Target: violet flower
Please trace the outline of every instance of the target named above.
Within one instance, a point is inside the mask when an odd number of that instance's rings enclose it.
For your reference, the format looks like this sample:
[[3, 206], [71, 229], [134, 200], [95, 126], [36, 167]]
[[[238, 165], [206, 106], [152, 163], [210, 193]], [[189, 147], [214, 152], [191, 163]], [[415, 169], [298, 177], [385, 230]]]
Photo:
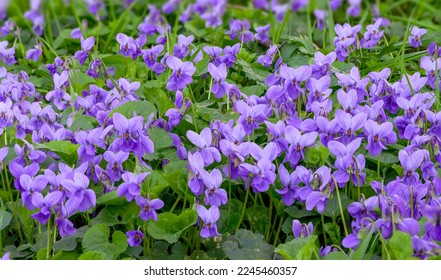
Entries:
[[144, 235], [141, 231], [137, 230], [131, 230], [126, 233], [127, 238], [127, 242], [130, 247], [136, 247], [140, 246], [144, 237]]
[[202, 156], [202, 157], [206, 167], [215, 161], [220, 162], [221, 156], [219, 152], [216, 148], [212, 146], [213, 139], [212, 132], [210, 128], [206, 127], [201, 131], [200, 135], [193, 131], [189, 130], [186, 134], [187, 137], [192, 143], [198, 147], [199, 152]]
[[160, 209], [164, 206], [164, 202], [158, 198], [150, 200], [150, 199], [147, 195], [147, 199], [140, 196], [136, 196], [135, 199], [137, 205], [141, 207], [141, 210], [139, 216], [142, 220], [146, 221], [150, 219], [154, 220], [152, 221], [157, 221], [157, 215], [156, 210]]
[[95, 36], [94, 38], [93, 36], [86, 39], [85, 40], [82, 36], [81, 39], [81, 51], [77, 51], [74, 56], [74, 59], [78, 60], [81, 65], [83, 65], [85, 62], [89, 55], [90, 50], [92, 49], [95, 44]]
[[383, 150], [387, 149], [386, 144], [395, 144], [397, 141], [397, 137], [393, 129], [393, 124], [389, 122], [384, 123], [379, 125], [375, 122], [371, 120], [367, 120], [364, 126], [365, 132], [367, 136], [368, 143], [366, 148], [372, 156], [376, 156], [380, 154]]
[[227, 204], [228, 198], [226, 191], [220, 187], [223, 178], [221, 172], [217, 169], [213, 169], [210, 174], [206, 170], [201, 170], [201, 177], [206, 187], [205, 193], [205, 197], [204, 201], [207, 205], [220, 207], [222, 205]]
[[29, 60], [38, 61], [42, 54], [42, 43], [40, 42], [38, 42], [35, 46], [34, 48], [30, 49], [26, 52], [26, 59]]
[[313, 234], [313, 226], [312, 222], [310, 222], [306, 225], [307, 224], [302, 224], [299, 220], [295, 219], [292, 224], [292, 229], [294, 236], [294, 238], [297, 238], [306, 237]]
[[187, 56], [189, 52], [189, 47], [193, 41], [195, 36], [191, 35], [187, 37], [181, 34], [178, 37], [178, 41], [174, 48], [173, 54], [180, 59], [181, 59]]
[[215, 82], [215, 83], [212, 84], [211, 90], [217, 99], [218, 98], [222, 98], [228, 90], [228, 83], [225, 82], [227, 75], [227, 71], [226, 64], [224, 63], [220, 64], [217, 68], [213, 63], [209, 63], [208, 66], [208, 70], [210, 74]]
[[417, 48], [422, 45], [421, 41], [421, 37], [428, 31], [426, 29], [415, 27], [417, 26], [413, 26], [411, 30], [411, 34], [408, 39], [409, 44], [413, 47], [416, 48]]
[[266, 43], [269, 39], [269, 34], [268, 34], [270, 29], [270, 25], [268, 23], [268, 25], [256, 27], [255, 30], [256, 30], [255, 39], [260, 42], [262, 43]]
[[140, 186], [149, 173], [150, 172], [139, 173], [141, 174], [136, 174], [129, 172], [125, 172], [127, 173], [122, 174], [122, 179], [125, 181], [118, 187], [117, 192], [118, 196], [125, 196], [128, 202], [132, 201], [135, 197], [142, 195], [141, 194], [141, 188]]
[[51, 209], [53, 207], [60, 202], [63, 195], [64, 194], [60, 191], [56, 191], [49, 193], [44, 197], [41, 193], [37, 192], [32, 198], [32, 204], [37, 208], [39, 208], [39, 211], [31, 215], [32, 218], [37, 220], [42, 224], [46, 224], [52, 214]]
[[167, 90], [172, 91], [182, 90], [189, 84], [193, 82], [192, 76], [196, 70], [192, 62], [182, 62], [179, 58], [172, 56], [168, 56], [166, 60], [167, 66], [173, 71], [168, 81], [166, 86]]
[[202, 229], [200, 233], [200, 236], [204, 238], [211, 238], [216, 236], [220, 236], [220, 233], [218, 231], [216, 223], [220, 216], [220, 212], [218, 207], [214, 206], [212, 206], [207, 210], [204, 206], [200, 205], [197, 205], [197, 212], [203, 223], [203, 225]]

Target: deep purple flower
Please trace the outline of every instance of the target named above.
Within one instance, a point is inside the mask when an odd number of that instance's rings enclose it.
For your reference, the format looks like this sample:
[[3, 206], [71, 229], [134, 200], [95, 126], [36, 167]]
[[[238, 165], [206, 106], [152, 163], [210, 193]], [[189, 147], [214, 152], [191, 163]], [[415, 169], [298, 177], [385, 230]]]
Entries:
[[386, 144], [395, 144], [397, 140], [396, 134], [393, 130], [393, 124], [389, 122], [384, 123], [379, 125], [375, 122], [371, 120], [367, 120], [364, 126], [365, 132], [367, 136], [368, 143], [366, 149], [372, 154], [370, 155], [376, 156], [380, 154], [382, 150], [387, 149]]
[[210, 128], [206, 127], [201, 131], [200, 135], [193, 131], [189, 130], [186, 134], [187, 138], [195, 145], [198, 147], [199, 151], [203, 158], [203, 161], [207, 167], [208, 166], [215, 161], [220, 162], [221, 156], [219, 152], [213, 145], [213, 139], [212, 132]]
[[286, 158], [294, 168], [299, 162], [299, 161], [304, 159], [304, 150], [308, 147], [312, 146], [317, 138], [318, 134], [317, 132], [312, 132], [306, 133], [302, 135], [299, 130], [291, 126], [287, 126], [285, 130], [285, 138], [290, 145]]
[[212, 90], [213, 94], [218, 98], [222, 98], [228, 90], [228, 83], [225, 82], [227, 75], [227, 71], [226, 64], [224, 63], [220, 64], [217, 68], [213, 63], [209, 63], [208, 68], [208, 70], [210, 74], [215, 82], [212, 86], [211, 90]]
[[312, 68], [309, 66], [301, 66], [297, 68], [293, 68], [283, 65], [282, 64], [280, 71], [280, 76], [285, 80], [284, 85], [284, 89], [290, 97], [295, 100], [299, 98], [299, 95], [303, 94], [303, 90], [299, 84], [310, 78], [312, 73]]
[[128, 202], [132, 201], [135, 197], [141, 195], [141, 188], [140, 186], [149, 173], [147, 172], [138, 174], [130, 173], [132, 172], [127, 172], [123, 174], [122, 175], [122, 179], [125, 181], [118, 187], [117, 192], [118, 196], [125, 196]]
[[181, 59], [187, 56], [189, 51], [189, 47], [193, 41], [195, 36], [191, 35], [187, 37], [181, 34], [178, 37], [178, 41], [174, 48], [173, 55], [180, 59]]
[[114, 151], [118, 151], [129, 152], [133, 151], [136, 156], [141, 157], [146, 153], [152, 154], [154, 150], [154, 145], [143, 129], [143, 118], [140, 116], [136, 116], [130, 119], [128, 119], [124, 116], [119, 113], [115, 113], [113, 116], [113, 123], [116, 130], [116, 138], [110, 146], [110, 150]]
[[310, 0], [290, 0], [291, 9], [295, 12], [304, 7], [308, 5], [309, 1]]
[[217, 169], [213, 169], [210, 174], [206, 170], [201, 170], [201, 177], [206, 187], [205, 193], [205, 197], [204, 201], [207, 205], [220, 207], [222, 205], [227, 203], [228, 199], [227, 193], [224, 189], [220, 188], [223, 179], [221, 172]]
[[328, 147], [331, 153], [335, 155], [337, 159], [334, 164], [337, 169], [334, 173], [334, 177], [339, 184], [344, 184], [348, 182], [352, 175], [352, 180], [355, 185], [360, 186], [364, 183], [365, 173], [362, 172], [364, 168], [365, 164], [365, 160], [364, 155], [360, 154], [356, 156], [354, 154], [356, 150], [360, 147], [362, 139], [361, 138], [357, 138], [346, 145], [336, 141], [331, 141], [328, 143]]
[[360, 43], [363, 48], [372, 48], [376, 46], [378, 42], [382, 39], [384, 33], [383, 29], [381, 32], [379, 29], [381, 25], [382, 21], [382, 19], [377, 19], [373, 25], [369, 25], [366, 27], [366, 31], [363, 38], [361, 39]]
[[42, 53], [42, 46], [41, 42], [38, 42], [35, 46], [34, 48], [30, 49], [26, 52], [26, 58], [27, 60], [31, 60], [38, 61]]
[[89, 180], [87, 176], [82, 173], [78, 172], [74, 172], [73, 179], [66, 179], [62, 181], [63, 186], [69, 191], [68, 200], [66, 203], [66, 207], [70, 209], [71, 215], [76, 210], [82, 212], [84, 212], [90, 208], [94, 208], [96, 204], [96, 196], [93, 190], [89, 188]]
[[99, 76], [99, 72], [102, 66], [102, 62], [99, 58], [95, 59], [90, 62], [88, 70], [87, 69], [86, 74], [94, 78], [98, 78]]
[[268, 41], [269, 40], [269, 36], [268, 34], [270, 29], [270, 25], [268, 24], [269, 25], [261, 26], [255, 28], [256, 32], [255, 36], [256, 40], [262, 43], [264, 43]]
[[239, 99], [234, 105], [235, 110], [240, 114], [238, 122], [242, 124], [247, 135], [251, 135], [254, 129], [259, 128], [259, 124], [266, 120], [266, 114], [268, 109], [267, 105], [261, 104], [253, 106], [250, 106], [243, 101]]
[[313, 226], [312, 222], [310, 222], [306, 225], [307, 224], [302, 224], [299, 220], [295, 219], [292, 224], [292, 229], [294, 236], [294, 238], [306, 237], [313, 234]]
[[108, 163], [106, 168], [107, 174], [108, 175], [110, 180], [114, 182], [119, 181], [124, 170], [123, 171], [122, 163], [126, 161], [129, 157], [129, 153], [124, 152], [120, 151], [116, 153], [110, 151], [106, 151], [104, 154], [104, 158]]
[[208, 210], [203, 206], [198, 204], [197, 208], [197, 212], [199, 216], [203, 222], [203, 226], [201, 232], [200, 231], [200, 236], [204, 238], [211, 238], [216, 236], [220, 236], [220, 233], [218, 232], [216, 223], [220, 216], [220, 212], [218, 207], [214, 206], [211, 206]]
[[250, 22], [246, 19], [242, 21], [241, 20], [233, 19], [234, 20], [230, 20], [230, 30], [229, 30], [225, 33], [229, 35], [231, 39], [234, 40], [238, 37], [239, 41], [244, 42], [242, 43], [247, 43], [254, 40], [254, 36], [252, 32], [250, 30], [249, 32], [250, 26]]
[[402, 167], [403, 167], [403, 177], [402, 182], [407, 185], [414, 185], [419, 179], [419, 175], [416, 171], [420, 166], [424, 159], [424, 153], [422, 150], [418, 150], [410, 154], [404, 150], [400, 150], [398, 154], [399, 159]]
[[89, 56], [89, 52], [93, 47], [95, 43], [95, 36], [94, 38], [93, 36], [86, 39], [85, 40], [82, 36], [81, 39], [81, 51], [77, 51], [74, 56], [75, 59], [78, 60], [81, 65], [83, 65], [88, 57]]
[[204, 52], [208, 54], [211, 62], [212, 63], [216, 66], [219, 66], [222, 62], [222, 55], [223, 49], [217, 46], [204, 46], [203, 49]]
[[39, 211], [31, 215], [32, 218], [37, 220], [42, 224], [46, 224], [49, 219], [51, 216], [51, 208], [55, 206], [55, 205], [59, 203], [63, 195], [63, 193], [59, 191], [55, 191], [50, 193], [48, 193], [44, 198], [41, 193], [37, 192], [33, 197], [32, 195], [32, 204], [37, 208], [39, 208]]
[[231, 67], [233, 66], [235, 62], [240, 49], [240, 43], [238, 43], [232, 46], [226, 46], [223, 51], [224, 51], [224, 55], [221, 58], [221, 62], [225, 63], [228, 66], [226, 67]]
[[168, 81], [166, 86], [167, 90], [172, 91], [182, 90], [189, 84], [193, 82], [192, 76], [196, 70], [192, 62], [182, 62], [179, 58], [172, 56], [168, 56], [166, 60], [167, 66], [173, 71]]
[[349, 6], [347, 10], [347, 14], [354, 17], [358, 17], [360, 15], [361, 9], [361, 4], [362, 0], [348, 0], [349, 4]]
[[420, 45], [421, 47], [421, 37], [428, 31], [425, 29], [421, 28], [421, 29], [415, 26], [413, 26], [411, 30], [411, 35], [409, 36], [408, 41], [411, 46], [415, 48], [418, 48]]
[[137, 205], [141, 207], [141, 210], [139, 216], [142, 220], [146, 221], [150, 219], [154, 220], [152, 221], [157, 221], [157, 215], [156, 210], [160, 209], [164, 206], [164, 202], [158, 198], [150, 200], [150, 197], [144, 198], [140, 196], [136, 196], [135, 199]]
[[45, 189], [48, 182], [46, 177], [41, 175], [34, 178], [35, 179], [31, 178], [28, 174], [23, 174], [19, 177], [20, 183], [20, 184], [24, 190], [21, 194], [22, 198], [22, 206], [26, 205], [29, 210], [34, 210], [35, 206], [32, 202], [33, 197], [38, 193], [39, 193]]
[[325, 23], [327, 27], [327, 22], [326, 17], [328, 16], [328, 12], [325, 10], [321, 10], [317, 9], [313, 11], [316, 18], [317, 23], [317, 27], [319, 30], [323, 30], [325, 26]]
[[131, 230], [126, 233], [127, 238], [127, 242], [130, 247], [135, 247], [140, 246], [144, 237], [144, 235], [141, 231], [137, 230]]
[[265, 54], [259, 56], [257, 60], [257, 62], [264, 66], [265, 67], [270, 67], [272, 64], [274, 59], [278, 53], [278, 49], [277, 45], [272, 45], [267, 51]]
[[365, 113], [359, 113], [354, 116], [352, 116], [349, 114], [341, 110], [337, 110], [335, 114], [336, 119], [342, 130], [343, 136], [339, 139], [341, 139], [343, 143], [347, 144], [353, 140], [355, 139], [356, 133], [358, 130], [362, 128], [365, 123], [367, 119], [367, 117]]

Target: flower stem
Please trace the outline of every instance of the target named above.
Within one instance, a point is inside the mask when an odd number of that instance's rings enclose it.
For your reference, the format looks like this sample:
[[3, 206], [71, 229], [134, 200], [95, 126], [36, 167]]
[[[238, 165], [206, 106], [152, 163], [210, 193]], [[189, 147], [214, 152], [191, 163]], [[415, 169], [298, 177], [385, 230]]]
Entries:
[[[242, 210], [239, 222], [238, 223], [236, 228], [235, 233], [238, 231], [243, 220], [246, 208], [247, 203], [250, 190], [251, 187], [249, 185], [246, 191], [245, 199], [244, 201]], [[248, 180], [248, 184], [250, 180], [250, 178], [249, 177]]]
[[49, 260], [50, 258], [50, 253], [52, 249], [51, 246], [51, 222], [52, 218], [50, 218], [48, 219], [47, 228], [47, 244], [46, 259]]
[[345, 236], [348, 236], [348, 232], [344, 215], [343, 209], [339, 192], [339, 187], [334, 176], [332, 176], [335, 185], [337, 196], [342, 221], [345, 234]]
[[380, 155], [379, 153], [377, 160], [377, 173], [378, 177], [381, 177], [380, 170], [381, 172], [381, 166]]
[[325, 223], [323, 214], [321, 214], [321, 220], [323, 233], [324, 245], [325, 247], [327, 243], [327, 239], [326, 234], [324, 230], [324, 227]]

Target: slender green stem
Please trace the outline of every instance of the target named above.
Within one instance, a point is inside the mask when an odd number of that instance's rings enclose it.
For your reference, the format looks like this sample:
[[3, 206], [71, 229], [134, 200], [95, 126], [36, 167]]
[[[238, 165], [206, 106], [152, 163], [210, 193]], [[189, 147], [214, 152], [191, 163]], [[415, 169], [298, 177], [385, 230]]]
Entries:
[[231, 155], [229, 155], [228, 158], [228, 178], [229, 182], [228, 195], [228, 222], [230, 221], [231, 217], [231, 191], [232, 193], [231, 186]]
[[197, 114], [196, 116], [196, 109], [195, 107], [196, 101], [192, 90], [190, 86], [189, 89], [192, 100], [192, 105], [191, 103], [192, 110], [193, 124], [195, 128], [195, 132], [198, 133], [197, 123], [196, 118]]
[[313, 41], [312, 32], [311, 13], [311, 1], [309, 1], [307, 7], [307, 13], [306, 17], [307, 23], [307, 30], [308, 38], [312, 45]]
[[381, 177], [380, 170], [381, 172], [381, 168], [380, 153], [377, 158], [377, 173], [378, 177]]
[[268, 243], [269, 241], [271, 230], [270, 231], [271, 226], [273, 202], [272, 201], [272, 196], [270, 192], [269, 195], [269, 202], [268, 219], [268, 225], [266, 229], [266, 239]]
[[321, 216], [322, 229], [323, 233], [324, 245], [325, 247], [327, 243], [327, 239], [326, 234], [324, 228], [325, 222], [323, 214]]
[[348, 232], [345, 219], [344, 213], [343, 209], [339, 192], [339, 187], [337, 182], [336, 181], [335, 177], [332, 176], [332, 177], [334, 181], [336, 191], [337, 195], [337, 197], [339, 205], [340, 212], [342, 221], [345, 234], [345, 236], [348, 236]]
[[170, 213], [173, 213], [174, 210], [180, 201], [182, 197], [181, 193], [179, 196], [178, 194], [178, 197], [170, 210]]
[[279, 223], [275, 236], [273, 244], [275, 246], [277, 245], [280, 233], [284, 220], [284, 216], [282, 215], [280, 218]]
[[46, 259], [49, 260], [50, 258], [52, 248], [51, 247], [51, 223], [52, 217], [48, 219], [47, 228], [47, 246]]
[[[251, 186], [247, 186], [249, 187], [247, 188], [244, 201], [240, 218], [235, 231], [237, 233], [243, 220], [247, 204], [249, 194]], [[249, 185], [250, 179], [249, 177], [248, 180], [248, 185]]]

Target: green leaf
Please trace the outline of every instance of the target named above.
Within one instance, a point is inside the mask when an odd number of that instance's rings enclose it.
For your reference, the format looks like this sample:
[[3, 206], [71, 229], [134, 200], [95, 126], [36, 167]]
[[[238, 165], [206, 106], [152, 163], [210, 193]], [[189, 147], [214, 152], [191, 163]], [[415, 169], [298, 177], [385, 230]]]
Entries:
[[98, 197], [96, 201], [97, 205], [121, 205], [125, 203], [126, 203], [126, 199], [123, 197], [119, 197], [116, 190], [115, 190], [102, 195], [103, 196]]
[[330, 237], [333, 245], [334, 244], [340, 244], [341, 242], [341, 236], [340, 227], [333, 223], [325, 223], [323, 227], [324, 232], [328, 234]]
[[391, 258], [395, 260], [402, 260], [413, 259], [412, 255], [414, 251], [411, 244], [411, 239], [410, 234], [399, 231], [395, 231], [392, 236], [388, 241], [388, 245], [390, 254], [391, 254]]
[[[333, 195], [333, 197], [328, 200], [325, 210], [323, 214], [323, 215], [327, 217], [336, 218], [340, 216], [340, 209], [338, 200], [337, 195]], [[351, 201], [345, 193], [341, 192], [340, 191], [341, 204], [343, 205], [341, 205], [343, 209], [347, 209], [347, 207], [351, 202]]]
[[344, 253], [340, 251], [336, 252], [332, 252], [327, 255], [322, 259], [324, 260], [348, 260], [348, 256]]
[[172, 140], [168, 132], [165, 130], [161, 128], [155, 127], [151, 127], [148, 131], [149, 136], [153, 143], [156, 151], [161, 149], [168, 148], [173, 145], [172, 144]]
[[0, 210], [0, 232], [4, 229], [10, 224], [12, 217], [11, 213], [10, 213], [5, 210]]
[[284, 211], [290, 216], [293, 218], [297, 219], [307, 217], [319, 216], [319, 214], [313, 211], [309, 211], [304, 208], [305, 209], [299, 209], [295, 206], [286, 207]]
[[112, 226], [120, 224], [126, 224], [136, 218], [139, 213], [139, 207], [135, 204], [129, 204], [125, 203], [127, 204], [116, 206], [107, 206], [99, 212], [97, 216], [92, 220], [92, 224], [103, 224], [107, 226]]
[[157, 111], [156, 108], [151, 102], [147, 101], [129, 101], [120, 106], [119, 106], [112, 110], [112, 111], [109, 116], [111, 119], [116, 112], [117, 112], [129, 119], [133, 117], [135, 113], [136, 115], [137, 116], [142, 116], [144, 119], [144, 123], [147, 122], [147, 121], [149, 117], [152, 113], [156, 115]]
[[252, 65], [247, 62], [244, 60], [239, 58], [237, 61], [238, 65], [240, 65], [247, 78], [253, 81], [255, 81], [264, 86], [264, 82], [269, 73], [265, 70], [260, 69], [260, 65]]
[[88, 86], [96, 82], [94, 78], [91, 77], [84, 72], [80, 71], [74, 71], [76, 70], [72, 71], [69, 71], [69, 78], [70, 84], [73, 88], [76, 93], [81, 93], [82, 91], [83, 90], [88, 89]]
[[33, 144], [35, 145], [37, 149], [46, 149], [51, 151], [60, 156], [62, 160], [66, 162], [67, 164], [72, 165], [75, 163], [78, 157], [77, 150], [79, 146], [78, 144], [74, 144], [69, 141], [56, 140], [52, 140], [52, 141], [41, 144]]
[[[33, 211], [31, 211], [26, 207], [15, 207], [10, 201], [7, 205], [8, 209], [16, 214], [18, 214], [19, 220], [20, 218], [22, 228], [25, 235], [26, 239], [29, 243], [32, 243], [33, 239], [34, 232], [35, 220], [31, 218]], [[21, 205], [21, 200], [19, 200], [18, 204]]]
[[208, 72], [208, 65], [210, 61], [210, 59], [209, 58], [205, 58], [196, 63], [195, 68], [196, 66], [196, 71], [194, 75], [194, 76], [199, 77], [197, 76], [202, 76], [204, 74]]
[[274, 247], [271, 245], [266, 243], [262, 234], [243, 229], [241, 229], [234, 235], [228, 236], [227, 240], [222, 243], [222, 248], [227, 257], [231, 260], [253, 260], [264, 259], [269, 260], [273, 258], [274, 252]]
[[305, 152], [305, 159], [304, 161], [310, 166], [314, 167], [323, 166], [328, 158], [330, 154], [329, 149], [322, 145], [314, 147], [312, 147]]
[[315, 245], [315, 240], [316, 242], [317, 236], [315, 235], [309, 235], [311, 236], [296, 238], [286, 243], [278, 245], [275, 252], [282, 256], [285, 260], [309, 260], [313, 259], [313, 253], [318, 251]]
[[169, 244], [163, 241], [156, 241], [154, 244], [151, 252], [154, 260], [184, 260], [186, 256], [186, 246], [179, 242], [171, 246], [171, 250], [169, 250]]
[[106, 256], [107, 259], [111, 259], [115, 260], [122, 253], [127, 249], [127, 240], [126, 236], [123, 232], [119, 231], [115, 231], [112, 235], [110, 243], [109, 239], [110, 233], [110, 229], [106, 225], [98, 224], [93, 226], [86, 232], [82, 241], [83, 251], [86, 252], [92, 251], [103, 252]]
[[37, 252], [36, 257], [36, 259], [39, 260], [46, 260], [47, 254], [47, 248], [42, 248]]
[[[380, 160], [381, 164], [391, 164], [398, 163], [399, 161], [398, 156], [392, 154], [384, 151], [380, 154]], [[372, 162], [377, 163], [378, 161], [378, 157], [374, 157], [369, 154], [366, 154], [365, 157], [368, 160]]]
[[[243, 205], [243, 204], [240, 200], [234, 199], [230, 199], [232, 200], [229, 200], [227, 205], [221, 207], [220, 210], [220, 217], [217, 223], [219, 231], [223, 233], [232, 232], [236, 229], [237, 226], [240, 221], [241, 212]], [[230, 214], [230, 216], [227, 215]]]
[[162, 213], [158, 215], [158, 219], [156, 222], [151, 220], [148, 222], [147, 229], [148, 233], [154, 238], [160, 240], [164, 240], [171, 244], [177, 242], [184, 231], [192, 226], [196, 223], [198, 215], [195, 210], [191, 209], [185, 209], [180, 215], [176, 215], [171, 213]]
[[97, 123], [96, 119], [90, 116], [85, 115], [81, 115], [79, 116], [74, 118], [74, 120], [72, 124], [69, 129], [74, 132], [76, 132], [79, 130], [87, 130], [95, 128], [95, 124], [97, 124]]
[[52, 260], [77, 260], [79, 256], [80, 255], [76, 252], [71, 252], [59, 251], [59, 252], [55, 254], [52, 258]]
[[83, 238], [84, 234], [87, 230], [89, 226], [84, 226], [78, 229], [77, 230], [75, 235], [69, 236], [64, 237], [53, 244], [53, 248], [55, 252], [59, 252], [62, 251], [66, 253], [75, 250], [78, 244], [78, 239], [79, 239]]
[[268, 208], [264, 206], [259, 206], [255, 207], [251, 207], [247, 208], [245, 213], [246, 215], [246, 220], [248, 220], [250, 224], [252, 229], [264, 234], [269, 221], [268, 214]]
[[242, 93], [244, 93], [249, 96], [254, 95], [260, 96], [264, 94], [266, 88], [260, 85], [254, 85], [252, 86], [243, 87], [241, 90]]
[[367, 250], [372, 237], [374, 231], [371, 229], [368, 233], [366, 229], [362, 229], [358, 235], [358, 237], [361, 241], [361, 242], [356, 250], [351, 252], [349, 256], [350, 261], [351, 260], [357, 260], [370, 259], [365, 254]]
[[84, 253], [78, 257], [78, 260], [106, 260], [107, 258], [106, 254], [102, 252], [94, 251], [89, 251]]

